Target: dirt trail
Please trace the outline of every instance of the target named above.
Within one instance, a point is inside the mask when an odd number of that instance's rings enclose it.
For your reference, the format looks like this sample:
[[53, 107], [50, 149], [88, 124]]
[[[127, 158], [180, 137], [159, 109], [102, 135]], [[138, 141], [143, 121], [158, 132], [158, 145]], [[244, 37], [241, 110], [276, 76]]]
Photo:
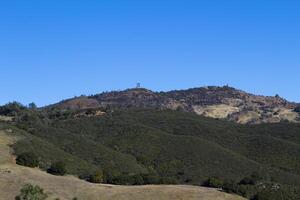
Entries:
[[220, 192], [214, 189], [200, 187], [179, 185], [173, 186], [150, 185], [144, 186], [120, 186], [96, 184], [92, 184], [72, 176], [66, 176], [60, 177], [51, 175], [38, 169], [29, 168], [16, 165], [10, 151], [9, 145], [11, 145], [17, 139], [0, 130], [0, 200], [13, 200], [20, 190], [23, 185], [27, 183], [35, 184], [41, 186], [49, 195], [49, 199], [71, 200], [72, 198], [76, 197], [80, 200], [243, 200], [243, 198]]

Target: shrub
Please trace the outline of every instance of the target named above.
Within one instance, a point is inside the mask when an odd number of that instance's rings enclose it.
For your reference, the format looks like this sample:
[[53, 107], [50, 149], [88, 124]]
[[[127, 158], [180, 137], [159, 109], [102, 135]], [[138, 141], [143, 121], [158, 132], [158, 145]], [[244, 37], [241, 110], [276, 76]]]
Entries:
[[26, 184], [21, 190], [21, 194], [16, 197], [15, 199], [18, 200], [45, 200], [47, 198], [47, 194], [44, 193], [43, 189], [38, 186], [34, 186], [30, 184]]
[[132, 176], [133, 181], [133, 185], [143, 185], [144, 183], [143, 177], [139, 174]]
[[117, 176], [113, 177], [112, 181], [106, 181], [109, 183], [120, 185], [142, 185], [144, 184], [144, 180], [142, 175], [138, 174], [133, 175], [124, 174]]
[[226, 192], [231, 193], [237, 193], [238, 187], [238, 185], [232, 180], [227, 180], [225, 181], [224, 181], [222, 189]]
[[250, 179], [253, 183], [253, 185], [262, 180], [265, 179], [261, 173], [257, 172], [253, 172], [250, 177]]
[[57, 162], [53, 163], [49, 169], [48, 168], [47, 172], [54, 175], [58, 175], [62, 176], [66, 174], [66, 170], [65, 163], [61, 162]]
[[264, 191], [260, 191], [254, 196], [253, 200], [275, 200], [276, 196], [275, 198], [274, 192], [273, 194], [272, 192], [267, 190], [262, 190]]
[[160, 180], [160, 184], [178, 184], [178, 180], [174, 177], [162, 177]]
[[96, 183], [103, 183], [104, 181], [104, 175], [102, 170], [97, 170], [95, 174], [90, 176], [89, 178], [89, 182]]
[[250, 177], [246, 177], [242, 179], [239, 184], [244, 185], [255, 185], [256, 181], [257, 180]]
[[31, 152], [25, 152], [27, 153], [23, 153], [17, 156], [16, 161], [17, 164], [20, 165], [30, 167], [37, 167], [39, 163], [38, 157], [33, 153]]
[[213, 178], [208, 179], [207, 183], [208, 185], [208, 187], [218, 188], [222, 188], [224, 183], [221, 179], [213, 177]]
[[144, 174], [142, 175], [144, 183], [145, 184], [159, 184], [160, 182], [160, 177], [158, 175], [152, 174]]

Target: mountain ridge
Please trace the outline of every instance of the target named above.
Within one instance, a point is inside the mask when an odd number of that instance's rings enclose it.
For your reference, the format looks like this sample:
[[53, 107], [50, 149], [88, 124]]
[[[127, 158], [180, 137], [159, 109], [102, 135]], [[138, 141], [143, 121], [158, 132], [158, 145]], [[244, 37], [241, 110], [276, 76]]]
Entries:
[[133, 88], [120, 91], [103, 92], [99, 94], [88, 96], [82, 96], [64, 100], [58, 103], [45, 107], [48, 108], [71, 109], [82, 109], [99, 108], [99, 109], [115, 107], [120, 108], [149, 108], [162, 109], [181, 110], [187, 112], [192, 112], [202, 116], [221, 119], [225, 119], [231, 121], [244, 124], [277, 123], [283, 121], [296, 122], [300, 122], [299, 112], [296, 112], [297, 107], [300, 107], [298, 103], [290, 102], [278, 95], [272, 96], [255, 95], [232, 87], [226, 86], [221, 87], [217, 86], [208, 86], [206, 87], [200, 87], [181, 90], [173, 90], [165, 92], [157, 92], [144, 88]]

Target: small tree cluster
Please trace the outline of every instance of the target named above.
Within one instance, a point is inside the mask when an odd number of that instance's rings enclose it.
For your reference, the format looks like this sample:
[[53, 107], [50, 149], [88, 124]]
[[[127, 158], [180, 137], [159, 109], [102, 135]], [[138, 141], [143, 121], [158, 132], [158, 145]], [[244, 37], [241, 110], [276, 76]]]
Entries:
[[23, 153], [17, 156], [16, 161], [17, 164], [20, 165], [30, 167], [37, 167], [39, 163], [39, 159], [38, 158], [34, 153], [30, 152], [25, 152], [27, 153]]
[[225, 182], [221, 179], [216, 177], [212, 177], [208, 179], [202, 184], [202, 186], [216, 188], [222, 188], [224, 183]]
[[53, 163], [49, 169], [48, 168], [47, 172], [54, 175], [62, 176], [66, 174], [66, 167], [65, 163], [61, 162], [56, 162], [54, 163]]
[[3, 106], [0, 106], [0, 115], [16, 116], [19, 112], [26, 109], [27, 108], [20, 103], [18, 102], [12, 102], [10, 103], [9, 103]]

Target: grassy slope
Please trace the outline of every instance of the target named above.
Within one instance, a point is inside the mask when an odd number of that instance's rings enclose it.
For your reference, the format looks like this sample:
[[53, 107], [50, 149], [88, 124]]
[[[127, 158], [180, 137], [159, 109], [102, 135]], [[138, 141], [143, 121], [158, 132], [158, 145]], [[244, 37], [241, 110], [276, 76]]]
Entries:
[[[15, 165], [12, 157], [10, 153], [9, 145], [13, 144], [18, 137], [19, 141], [24, 136], [24, 132], [14, 131], [13, 135], [0, 130], [0, 193], [0, 200], [13, 200], [22, 186], [27, 183], [36, 184], [45, 189], [50, 198], [48, 199], [54, 199], [58, 197], [61, 199], [71, 199], [74, 197], [78, 197], [78, 199], [93, 200], [99, 199], [104, 200], [108, 199], [119, 200], [143, 199], [147, 200], [154, 199], [161, 200], [178, 199], [194, 200], [198, 199], [215, 200], [242, 200], [242, 198], [237, 196], [226, 194], [213, 189], [199, 187], [187, 186], [136, 186], [135, 187], [125, 186], [99, 185], [88, 183], [71, 176], [59, 177], [50, 175], [37, 169], [33, 169]], [[12, 128], [10, 127], [0, 127], [3, 128]], [[31, 139], [35, 140], [33, 137]]]

